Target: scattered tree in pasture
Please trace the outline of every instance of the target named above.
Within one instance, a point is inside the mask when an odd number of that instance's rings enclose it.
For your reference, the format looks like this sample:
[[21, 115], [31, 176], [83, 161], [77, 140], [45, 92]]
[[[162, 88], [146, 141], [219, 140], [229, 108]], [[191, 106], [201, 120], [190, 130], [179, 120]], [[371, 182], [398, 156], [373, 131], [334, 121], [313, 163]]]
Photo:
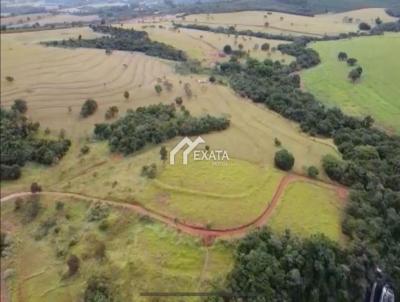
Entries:
[[128, 100], [130, 96], [130, 95], [128, 91], [124, 91], [124, 95], [123, 93], [125, 99]]
[[157, 173], [157, 168], [156, 164], [152, 163], [154, 164], [149, 165], [151, 166], [146, 165], [142, 167], [141, 175], [142, 177], [146, 177], [150, 179], [154, 179], [156, 177]]
[[175, 98], [175, 103], [179, 106], [181, 106], [183, 102], [182, 96], [181, 98], [180, 96]]
[[173, 84], [167, 80], [166, 79], [163, 83], [164, 88], [165, 87], [168, 92], [172, 91], [173, 87]]
[[282, 170], [287, 171], [291, 170], [293, 166], [295, 161], [294, 156], [285, 149], [283, 149], [276, 152], [275, 155], [274, 161], [276, 166], [277, 167]]
[[7, 82], [13, 82], [14, 81], [14, 77], [10, 76], [6, 76], [5, 78]]
[[356, 65], [357, 61], [357, 59], [353, 58], [349, 58], [347, 59], [347, 63], [349, 66], [353, 66]]
[[119, 111], [118, 107], [114, 105], [115, 106], [110, 106], [107, 110], [105, 114], [105, 119], [108, 120], [113, 118], [117, 116], [119, 112]]
[[278, 138], [274, 138], [274, 143], [276, 147], [280, 147], [281, 146], [281, 142]]
[[80, 262], [79, 258], [75, 255], [70, 255], [67, 261], [68, 271], [68, 277], [70, 277], [74, 275], [78, 272], [80, 266]]
[[162, 89], [161, 85], [157, 84], [154, 88], [157, 94], [160, 95], [162, 91]]
[[21, 99], [18, 99], [14, 101], [14, 103], [11, 108], [13, 111], [17, 111], [22, 114], [26, 113], [28, 109], [26, 101]]
[[319, 176], [319, 172], [318, 168], [317, 168], [314, 166], [309, 166], [307, 170], [307, 175], [312, 178], [317, 178], [318, 174]]
[[165, 163], [165, 160], [166, 162], [168, 156], [168, 152], [165, 146], [162, 146], [160, 149], [160, 156], [161, 160]]
[[193, 94], [192, 92], [190, 83], [185, 83], [184, 85], [184, 89], [185, 93], [188, 98], [191, 98]]
[[213, 83], [217, 82], [216, 81], [215, 75], [214, 77], [213, 75], [209, 77], [209, 82]]
[[348, 59], [348, 55], [344, 52], [339, 52], [338, 57], [339, 60], [342, 61], [346, 61]]
[[89, 153], [90, 151], [90, 147], [86, 145], [84, 145], [80, 150], [81, 155], [84, 155]]
[[31, 185], [30, 189], [31, 193], [33, 193], [34, 194], [42, 191], [42, 188], [37, 182], [33, 182]]
[[371, 30], [371, 26], [367, 23], [363, 22], [359, 24], [359, 29], [363, 31], [366, 31]]
[[83, 35], [79, 34], [78, 39], [78, 41], [81, 41], [82, 40], [82, 36]]
[[271, 48], [270, 47], [269, 43], [263, 43], [261, 46], [261, 50], [266, 51], [267, 51]]
[[85, 118], [93, 114], [94, 114], [98, 107], [97, 103], [95, 100], [91, 99], [87, 99], [84, 103], [81, 108], [80, 116], [84, 118]]
[[352, 82], [353, 82], [357, 81], [361, 76], [363, 71], [362, 67], [358, 67], [353, 69], [349, 72], [348, 77]]
[[223, 49], [224, 53], [228, 55], [232, 53], [232, 47], [229, 45], [225, 45]]
[[381, 25], [383, 22], [380, 17], [377, 17], [375, 20], [376, 25]]

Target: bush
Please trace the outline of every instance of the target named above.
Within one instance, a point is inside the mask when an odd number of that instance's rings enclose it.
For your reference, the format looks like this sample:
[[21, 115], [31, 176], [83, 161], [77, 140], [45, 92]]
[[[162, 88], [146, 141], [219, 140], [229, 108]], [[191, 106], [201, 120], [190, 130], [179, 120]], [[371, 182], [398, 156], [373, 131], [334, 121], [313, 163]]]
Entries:
[[21, 170], [19, 166], [15, 164], [13, 165], [0, 164], [0, 180], [14, 180], [18, 179], [21, 175]]
[[363, 22], [359, 24], [359, 29], [365, 31], [371, 30], [371, 26], [368, 24], [364, 22]]
[[176, 97], [175, 99], [175, 103], [179, 106], [181, 106], [183, 102], [183, 101], [182, 97]]
[[103, 276], [93, 276], [88, 280], [87, 285], [84, 294], [84, 302], [109, 302], [113, 301], [113, 296], [110, 284], [111, 284], [111, 282], [107, 277]]
[[278, 138], [274, 138], [274, 143], [276, 147], [280, 147], [281, 146], [281, 142]]
[[294, 164], [295, 160], [292, 154], [287, 151], [286, 149], [281, 149], [283, 150], [280, 150], [275, 153], [275, 157], [274, 159], [276, 167], [277, 167], [282, 170], [287, 171], [291, 170]]
[[105, 114], [105, 119], [111, 119], [118, 115], [119, 110], [117, 106], [113, 106], [109, 107]]
[[91, 115], [97, 110], [98, 106], [96, 101], [92, 99], [87, 99], [82, 106], [81, 109], [80, 115], [85, 118]]
[[7, 82], [13, 82], [14, 81], [14, 77], [10, 76], [6, 76], [5, 78]]
[[74, 255], [70, 255], [67, 261], [68, 269], [68, 277], [70, 277], [74, 275], [78, 272], [80, 265], [80, 261], [78, 257]]
[[344, 171], [344, 167], [343, 162], [332, 155], [327, 155], [323, 157], [322, 162], [324, 170], [326, 173], [332, 180], [339, 181], [342, 179]]
[[158, 95], [161, 94], [162, 90], [162, 86], [158, 84], [157, 85], [156, 84], [154, 88], [155, 90]]
[[347, 64], [350, 66], [354, 66], [357, 62], [357, 59], [353, 58], [348, 58], [347, 60]]
[[261, 46], [261, 50], [266, 51], [267, 51], [271, 48], [270, 47], [269, 43], [263, 43]]
[[28, 109], [26, 101], [21, 99], [18, 99], [14, 101], [14, 103], [11, 108], [13, 111], [17, 111], [21, 113], [22, 114], [26, 113]]
[[32, 183], [30, 188], [31, 192], [31, 193], [35, 193], [40, 192], [42, 191], [42, 187], [37, 183], [36, 182]]
[[89, 146], [85, 145], [80, 149], [80, 153], [83, 155], [88, 154], [90, 150]]
[[308, 167], [307, 171], [307, 175], [312, 178], [317, 178], [318, 174], [319, 176], [319, 172], [318, 168], [315, 167], [315, 166], [312, 166]]
[[229, 54], [228, 55], [232, 53], [232, 47], [229, 45], [225, 45], [223, 48], [223, 51], [225, 54]]
[[86, 217], [89, 222], [95, 221], [99, 221], [108, 217], [110, 212], [110, 210], [109, 206], [101, 202], [93, 202], [90, 207], [87, 213]]
[[157, 167], [154, 163], [149, 166], [146, 165], [142, 167], [141, 176], [146, 177], [150, 179], [154, 179], [156, 177], [157, 173]]
[[209, 80], [211, 83], [215, 83], [216, 81], [216, 80], [215, 76], [211, 76], [210, 75]]

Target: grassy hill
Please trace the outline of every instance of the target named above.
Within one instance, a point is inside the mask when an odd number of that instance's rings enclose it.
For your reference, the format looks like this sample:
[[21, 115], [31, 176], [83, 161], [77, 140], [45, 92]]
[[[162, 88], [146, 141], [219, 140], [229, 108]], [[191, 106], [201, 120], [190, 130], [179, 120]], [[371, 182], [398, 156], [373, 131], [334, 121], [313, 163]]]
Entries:
[[[305, 88], [314, 94], [323, 102], [341, 107], [350, 114], [363, 115], [371, 114], [377, 122], [390, 130], [400, 133], [400, 106], [398, 99], [400, 92], [399, 81], [400, 83], [400, 62], [397, 57], [400, 52], [400, 34], [387, 34], [382, 36], [327, 42], [315, 43], [312, 47], [319, 52], [323, 63], [310, 70], [305, 71], [303, 76]], [[337, 56], [340, 51], [346, 52], [349, 56], [357, 59], [359, 64], [364, 70], [361, 80], [354, 84], [347, 79], [347, 75], [351, 68], [344, 62], [338, 61]]]

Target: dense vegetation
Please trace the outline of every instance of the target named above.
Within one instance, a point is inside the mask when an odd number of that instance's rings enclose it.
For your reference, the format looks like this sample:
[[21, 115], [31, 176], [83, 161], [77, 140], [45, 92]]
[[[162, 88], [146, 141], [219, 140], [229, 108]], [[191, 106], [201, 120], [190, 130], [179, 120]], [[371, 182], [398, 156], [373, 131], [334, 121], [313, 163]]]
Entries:
[[141, 149], [147, 144], [158, 144], [179, 135], [184, 136], [191, 136], [198, 135], [214, 131], [220, 131], [225, 129], [229, 126], [230, 122], [226, 117], [213, 117], [209, 115], [197, 118], [191, 116], [189, 112], [182, 107], [179, 112], [174, 105], [167, 105], [159, 104], [146, 107], [140, 107], [135, 110], [128, 110], [125, 116], [110, 124], [96, 124], [94, 132], [97, 139], [107, 139], [112, 152], [120, 152], [124, 154], [129, 154]]
[[329, 301], [328, 297], [332, 297], [333, 301], [360, 301], [374, 276], [374, 271], [377, 265], [390, 275], [393, 286], [399, 291], [400, 285], [400, 187], [400, 137], [390, 135], [373, 127], [373, 119], [368, 116], [363, 119], [347, 116], [339, 108], [329, 108], [316, 100], [314, 96], [299, 89], [300, 77], [293, 72], [313, 64], [303, 64], [298, 62], [315, 62], [314, 54], [303, 50], [305, 43], [296, 43], [288, 47], [298, 60], [288, 66], [269, 60], [261, 62], [249, 58], [245, 64], [232, 60], [217, 66], [216, 73], [227, 77], [232, 88], [241, 95], [260, 103], [288, 118], [299, 123], [302, 130], [314, 136], [332, 137], [344, 159], [338, 159], [332, 156], [324, 158], [323, 165], [326, 172], [332, 179], [352, 188], [342, 227], [343, 232], [351, 239], [346, 249], [341, 249], [323, 238], [315, 238], [303, 241], [292, 239], [272, 237], [269, 233], [265, 232], [250, 236], [243, 241], [237, 252], [236, 263], [229, 285], [235, 292], [256, 291], [265, 295], [271, 299], [262, 298], [256, 301], [283, 301], [285, 297], [291, 301]]
[[9, 110], [2, 108], [0, 110], [0, 126], [1, 148], [0, 158], [1, 168], [1, 180], [19, 179], [21, 173], [20, 169], [26, 162], [31, 161], [46, 165], [50, 165], [56, 162], [63, 157], [70, 147], [70, 141], [65, 139], [55, 140], [50, 140], [42, 139], [35, 137], [40, 126], [39, 123], [34, 123], [28, 120], [19, 110], [27, 111], [21, 102], [16, 102], [13, 110]]
[[133, 29], [126, 29], [102, 25], [94, 25], [90, 27], [96, 32], [106, 34], [105, 36], [93, 39], [83, 39], [81, 38], [58, 41], [43, 42], [43, 44], [50, 46], [56, 46], [77, 48], [78, 47], [92, 48], [105, 49], [109, 55], [112, 50], [133, 51], [143, 52], [148, 55], [176, 61], [186, 61], [187, 59], [186, 54], [182, 51], [163, 43], [152, 41], [150, 39], [145, 31], [137, 31]]

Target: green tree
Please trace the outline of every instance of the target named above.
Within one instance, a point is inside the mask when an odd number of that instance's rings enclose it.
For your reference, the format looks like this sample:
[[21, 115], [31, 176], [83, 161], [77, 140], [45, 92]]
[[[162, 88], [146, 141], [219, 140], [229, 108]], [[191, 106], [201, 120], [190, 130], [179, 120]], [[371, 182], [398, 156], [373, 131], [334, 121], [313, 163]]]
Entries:
[[124, 93], [124, 97], [127, 101], [129, 99], [130, 95], [128, 91], [125, 91]]
[[346, 61], [348, 57], [347, 53], [343, 52], [339, 52], [338, 57], [339, 60], [342, 61]]
[[93, 114], [94, 114], [98, 107], [97, 103], [95, 100], [91, 99], [87, 99], [84, 103], [81, 108], [81, 112], [80, 113], [81, 117], [87, 117]]
[[319, 176], [319, 172], [318, 168], [315, 167], [315, 166], [312, 166], [308, 167], [307, 171], [307, 175], [312, 178], [317, 178], [318, 174]]
[[165, 162], [166, 161], [168, 156], [168, 152], [165, 146], [162, 146], [160, 150], [160, 157], [163, 162]]
[[224, 53], [229, 55], [230, 54], [232, 53], [232, 47], [229, 45], [225, 45], [223, 49]]
[[75, 255], [70, 255], [67, 261], [68, 271], [68, 277], [70, 277], [74, 275], [78, 272], [80, 266], [80, 262], [79, 258]]
[[347, 60], [347, 64], [350, 66], [354, 66], [357, 62], [357, 59], [353, 58], [348, 58]]
[[287, 171], [291, 170], [293, 166], [295, 161], [294, 156], [285, 149], [281, 149], [283, 150], [280, 150], [275, 153], [275, 157], [274, 159], [276, 167], [285, 171]]
[[268, 43], [263, 43], [261, 46], [261, 50], [266, 51], [268, 51], [270, 48], [270, 44]]
[[361, 77], [363, 70], [361, 67], [358, 67], [353, 69], [349, 72], [348, 77], [352, 82], [353, 82], [357, 81]]

